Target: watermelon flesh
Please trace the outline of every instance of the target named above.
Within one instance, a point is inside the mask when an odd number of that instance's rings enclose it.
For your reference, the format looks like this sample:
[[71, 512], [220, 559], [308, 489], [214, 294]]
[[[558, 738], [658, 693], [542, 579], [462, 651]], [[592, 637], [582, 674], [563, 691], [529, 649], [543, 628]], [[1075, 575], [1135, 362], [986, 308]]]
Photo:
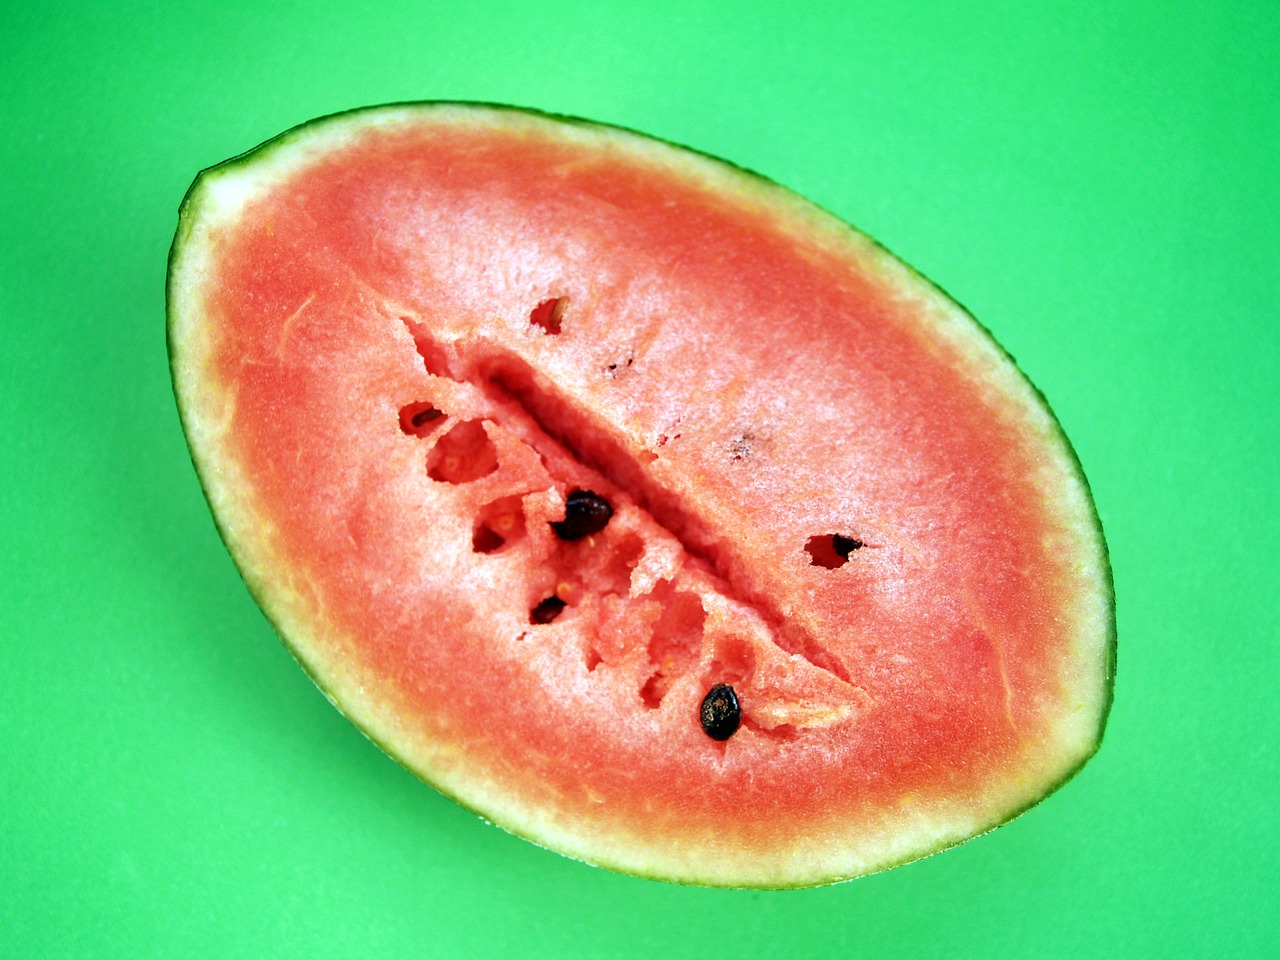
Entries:
[[[850, 878], [929, 854], [1007, 821], [1064, 782], [1098, 747], [1110, 699], [1114, 639], [1110, 579], [1100, 528], [1079, 465], [1042, 399], [988, 335], [950, 299], [865, 237], [782, 188], [710, 158], [616, 129], [493, 107], [410, 104], [318, 120], [200, 176], [184, 203], [169, 273], [170, 348], [176, 393], [195, 462], [224, 538], [255, 597], [307, 671], [354, 723], [416, 774], [507, 829], [573, 857], [632, 873], [707, 885], [796, 886]], [[732, 734], [717, 740], [699, 721], [703, 701], [718, 684], [733, 688], [741, 718]], [[594, 505], [605, 521], [570, 539], [563, 524]]]

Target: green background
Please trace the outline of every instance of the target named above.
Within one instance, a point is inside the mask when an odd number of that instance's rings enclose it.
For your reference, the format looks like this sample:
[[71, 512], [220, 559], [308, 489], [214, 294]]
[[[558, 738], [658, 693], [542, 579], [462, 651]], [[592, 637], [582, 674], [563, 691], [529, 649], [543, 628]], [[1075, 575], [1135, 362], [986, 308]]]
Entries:
[[[671, 958], [1277, 956], [1277, 799], [1277, 362], [1280, 358], [1279, 20], [1273, 3], [1148, 3], [777, 5], [739, 2], [610, 6], [588, 3], [280, 3], [8, 4], [0, 40], [0, 304], [4, 462], [0, 499], [0, 956], [11, 957], [645, 956]], [[684, 888], [610, 874], [560, 858], [492, 828], [416, 782], [349, 727], [296, 667], [247, 594], [217, 536], [187, 456], [169, 386], [164, 339], [163, 271], [180, 199], [196, 172], [316, 115], [376, 102], [447, 98], [510, 102], [627, 125], [725, 157], [781, 181], [869, 231], [972, 308], [1048, 395], [1087, 468], [1113, 553], [1121, 662], [1114, 711], [1101, 754], [1057, 795], [1012, 825], [943, 855], [871, 878], [820, 890], [757, 893]]]

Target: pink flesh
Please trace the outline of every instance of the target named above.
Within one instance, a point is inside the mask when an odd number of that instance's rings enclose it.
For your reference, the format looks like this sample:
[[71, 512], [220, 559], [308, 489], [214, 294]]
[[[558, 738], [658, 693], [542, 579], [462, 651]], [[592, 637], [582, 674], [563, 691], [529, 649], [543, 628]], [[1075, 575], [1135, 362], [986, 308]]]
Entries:
[[[1074, 625], [1059, 616], [1076, 588], [1071, 557], [1054, 554], [1058, 522], [1032, 478], [1038, 441], [1014, 414], [984, 403], [957, 355], [921, 328], [916, 306], [830, 241], [771, 229], [749, 197], [734, 205], [677, 175], [661, 176], [624, 153], [584, 157], [562, 143], [517, 133], [444, 129], [379, 134], [303, 171], [284, 189], [253, 202], [236, 231], [216, 244], [217, 379], [235, 394], [232, 450], [254, 482], [253, 500], [278, 531], [278, 548], [342, 636], [331, 649], [386, 679], [385, 694], [426, 738], [467, 745], [465, 763], [487, 768], [502, 787], [584, 818], [640, 824], [657, 836], [737, 831], [739, 843], [764, 846], [829, 820], [877, 816], [907, 795], [978, 805], [990, 782], [1023, 770], [1062, 707], [1062, 672]], [[558, 501], [535, 496], [578, 486], [599, 491], [627, 513], [590, 542], [560, 545], [548, 533]], [[687, 581], [628, 599], [630, 571], [666, 523], [694, 548]], [[772, 652], [728, 626], [712, 637], [693, 589], [711, 584], [755, 610], [781, 646]], [[748, 723], [726, 744], [708, 739], [696, 719], [700, 695], [722, 678], [735, 681]], [[486, 357], [509, 393], [537, 392], [536, 412], [570, 443], [547, 437], [517, 402], [471, 388]], [[811, 564], [806, 543], [836, 533], [866, 542], [836, 569]], [[805, 697], [852, 711], [831, 725], [774, 722]], [[570, 604], [552, 624], [529, 625], [528, 611], [564, 581]], [[501, 429], [456, 436], [453, 467], [435, 449], [457, 421], [488, 420]], [[450, 417], [402, 428], [402, 409], [437, 407]], [[496, 525], [514, 535], [487, 553], [473, 550]], [[549, 332], [547, 300], [564, 297], [560, 333]], [[757, 706], [777, 700], [783, 712], [754, 720]], [[426, 373], [451, 367], [459, 390]], [[468, 451], [497, 458], [467, 471]]]

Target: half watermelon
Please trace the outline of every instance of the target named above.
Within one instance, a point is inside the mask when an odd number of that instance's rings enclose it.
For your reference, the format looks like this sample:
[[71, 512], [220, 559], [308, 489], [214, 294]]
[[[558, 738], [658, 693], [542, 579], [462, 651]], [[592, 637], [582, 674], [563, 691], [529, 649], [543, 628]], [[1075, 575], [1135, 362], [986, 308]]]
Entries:
[[195, 464], [222, 534], [253, 595], [308, 673], [358, 726], [415, 774], [505, 828], [567, 855], [626, 872], [706, 885], [799, 886], [852, 878], [939, 851], [1013, 818], [1069, 778], [1098, 747], [1110, 701], [1114, 651], [1112, 587], [1101, 529], [1076, 457], [1041, 397], [981, 327], [937, 289], [858, 232], [773, 183], [703, 155], [612, 127], [487, 105], [423, 104], [367, 109], [311, 122], [199, 176], [184, 202], [169, 269], [169, 339], [175, 391]]

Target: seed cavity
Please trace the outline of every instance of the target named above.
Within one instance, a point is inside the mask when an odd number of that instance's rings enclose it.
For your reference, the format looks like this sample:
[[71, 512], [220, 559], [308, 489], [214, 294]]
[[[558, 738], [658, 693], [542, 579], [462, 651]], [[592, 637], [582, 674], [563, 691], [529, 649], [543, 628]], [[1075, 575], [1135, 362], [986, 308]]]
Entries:
[[741, 721], [741, 710], [738, 698], [732, 686], [723, 683], [713, 686], [702, 701], [699, 713], [700, 723], [705, 733], [715, 741], [727, 741], [739, 728]]
[[497, 551], [522, 538], [525, 533], [525, 523], [521, 496], [511, 496], [502, 498], [486, 505], [479, 513], [473, 526], [472, 547], [475, 552], [488, 554]]
[[566, 295], [547, 299], [540, 302], [530, 313], [530, 322], [539, 327], [547, 334], [558, 335], [561, 331], [561, 321], [569, 299]]
[[650, 710], [659, 707], [675, 681], [693, 668], [701, 651], [706, 615], [701, 599], [695, 592], [674, 591], [669, 581], [660, 582], [646, 598], [656, 600], [660, 607], [647, 648], [647, 657], [653, 669], [640, 691], [642, 701]]
[[750, 646], [740, 638], [732, 636], [718, 638], [715, 648], [715, 655], [711, 665], [710, 675], [719, 678], [719, 682], [731, 685], [746, 683], [754, 674], [756, 657]]
[[478, 419], [456, 423], [433, 447], [427, 459], [427, 473], [430, 478], [437, 481], [456, 484], [472, 482], [497, 471], [498, 465], [497, 450]]
[[472, 548], [474, 552], [487, 554], [495, 552], [504, 545], [505, 540], [490, 527], [480, 523], [474, 529], [472, 539]]
[[613, 514], [613, 508], [605, 498], [594, 492], [575, 488], [569, 495], [566, 501], [565, 518], [560, 521], [551, 521], [550, 525], [558, 539], [565, 541], [577, 541], [600, 532], [606, 527]]
[[556, 595], [552, 595], [542, 600], [532, 608], [530, 615], [530, 622], [539, 625], [543, 625], [551, 623], [560, 615], [567, 605], [565, 601]]
[[431, 434], [443, 424], [444, 413], [428, 402], [416, 402], [404, 406], [399, 412], [399, 422], [401, 431], [409, 436], [425, 437]]
[[836, 569], [847, 563], [852, 553], [865, 545], [860, 539], [840, 534], [810, 536], [805, 548], [810, 557], [810, 564], [828, 569]]

